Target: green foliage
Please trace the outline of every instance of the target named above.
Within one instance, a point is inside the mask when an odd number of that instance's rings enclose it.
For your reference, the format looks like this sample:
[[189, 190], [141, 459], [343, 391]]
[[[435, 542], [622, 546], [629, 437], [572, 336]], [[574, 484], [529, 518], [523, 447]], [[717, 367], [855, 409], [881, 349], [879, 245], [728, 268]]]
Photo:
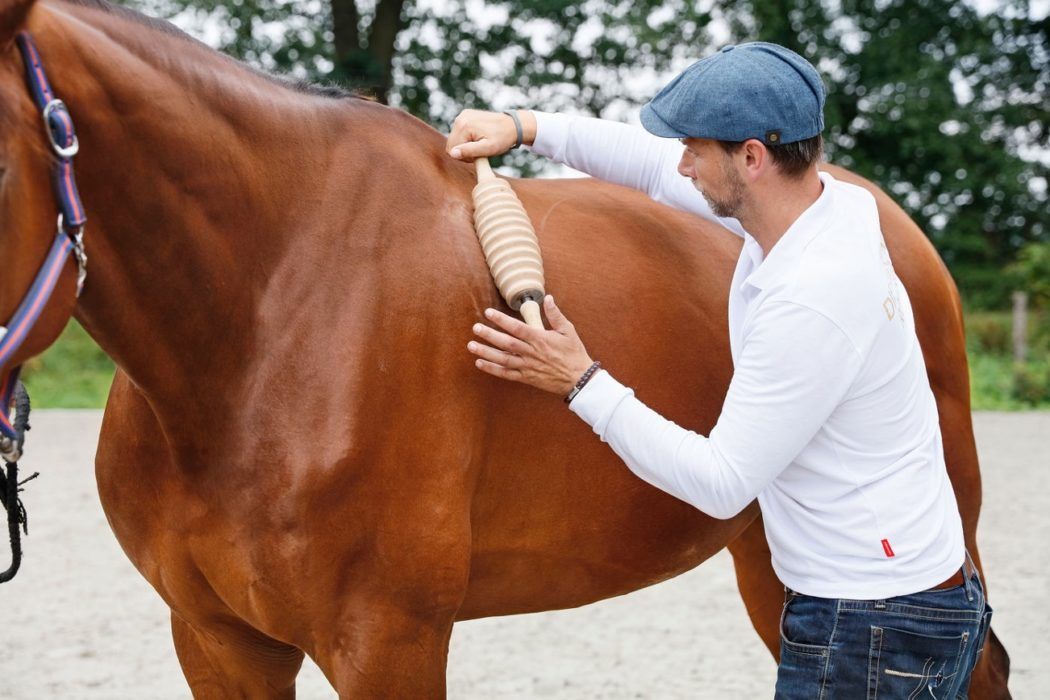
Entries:
[[113, 0], [155, 16], [165, 17], [226, 53], [264, 70], [287, 72], [314, 80], [326, 79], [333, 72], [334, 38], [331, 27], [329, 0], [144, 0]]
[[114, 365], [76, 321], [71, 321], [53, 346], [45, 353], [26, 362], [23, 367], [22, 378], [30, 395], [33, 406], [37, 408], [99, 408], [103, 406], [114, 374]]
[[1012, 384], [1011, 389], [1013, 397], [1022, 403], [1029, 406], [1050, 405], [1050, 362], [1044, 360], [1039, 362], [1032, 362], [1017, 364], [1013, 367]]
[[968, 354], [970, 365], [972, 408], [976, 410], [1013, 410], [1035, 408], [1050, 409], [1050, 311], [1034, 311], [1029, 314], [1028, 325], [1029, 361], [1017, 364], [1012, 358], [1012, 316], [1010, 312], [970, 312], [965, 317]]
[[1009, 356], [1012, 351], [1012, 340], [1011, 319], [1010, 315], [999, 312], [974, 312], [966, 316], [965, 321], [968, 353], [998, 356]]
[[1050, 409], [1050, 362], [1045, 360], [1028, 362], [1017, 366], [1009, 357], [970, 354], [971, 410], [995, 410], [1006, 411], [1015, 410]]
[[[972, 355], [991, 355], [1005, 357], [1012, 357], [1012, 313], [1008, 311], [972, 311], [965, 314], [964, 321], [967, 343], [967, 352]], [[1050, 356], [1050, 309], [1031, 309], [1028, 314], [1028, 323], [1027, 334], [1030, 353], [1035, 357], [1045, 355]]]
[[1050, 304], [1050, 241], [1042, 243], [1030, 243], [1024, 246], [1020, 251], [1015, 262], [1007, 268], [1007, 273], [1014, 282], [1016, 287], [1028, 292], [1030, 300], [1035, 307]]

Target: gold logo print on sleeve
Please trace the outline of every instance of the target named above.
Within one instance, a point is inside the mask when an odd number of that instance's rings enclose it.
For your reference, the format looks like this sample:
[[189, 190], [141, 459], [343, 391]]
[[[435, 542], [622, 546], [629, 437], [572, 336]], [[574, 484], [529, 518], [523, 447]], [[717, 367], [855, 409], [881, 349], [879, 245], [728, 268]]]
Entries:
[[537, 328], [543, 328], [538, 302], [544, 297], [544, 280], [542, 259], [535, 231], [523, 206], [508, 182], [495, 176], [486, 158], [479, 158], [475, 161], [478, 183], [473, 190], [475, 228], [491, 273], [500, 292], [512, 309], [519, 311], [527, 324]]

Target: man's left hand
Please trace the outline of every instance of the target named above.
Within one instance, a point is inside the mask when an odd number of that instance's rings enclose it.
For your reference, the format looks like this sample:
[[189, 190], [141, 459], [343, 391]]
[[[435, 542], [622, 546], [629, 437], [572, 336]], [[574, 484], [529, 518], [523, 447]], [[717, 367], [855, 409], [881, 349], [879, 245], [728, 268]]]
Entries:
[[478, 357], [474, 364], [481, 370], [496, 377], [525, 383], [546, 391], [566, 396], [593, 362], [578, 336], [574, 327], [556, 306], [552, 296], [546, 295], [544, 301], [544, 310], [552, 330], [543, 330], [531, 327], [519, 320], [494, 309], [486, 309], [485, 316], [497, 329], [478, 323], [473, 328], [475, 334], [483, 342], [473, 341], [468, 343], [468, 350]]

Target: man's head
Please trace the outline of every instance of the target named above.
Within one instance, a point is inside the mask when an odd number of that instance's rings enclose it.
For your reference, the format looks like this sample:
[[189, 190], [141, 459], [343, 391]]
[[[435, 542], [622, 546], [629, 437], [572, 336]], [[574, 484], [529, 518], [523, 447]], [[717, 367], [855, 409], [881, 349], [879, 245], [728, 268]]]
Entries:
[[747, 207], [752, 183], [770, 173], [792, 181], [813, 173], [822, 153], [824, 87], [818, 72], [805, 58], [779, 45], [757, 42], [727, 47], [685, 69], [641, 110], [642, 125], [657, 136], [681, 139], [686, 148], [678, 170], [694, 181], [719, 216], [737, 216], [723, 212]]

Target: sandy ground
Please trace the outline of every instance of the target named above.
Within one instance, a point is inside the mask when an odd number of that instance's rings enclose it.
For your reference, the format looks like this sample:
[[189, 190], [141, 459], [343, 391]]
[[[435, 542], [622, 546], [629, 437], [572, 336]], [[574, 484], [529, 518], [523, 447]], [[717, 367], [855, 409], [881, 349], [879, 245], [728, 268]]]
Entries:
[[[125, 558], [106, 523], [95, 490], [92, 463], [101, 414], [95, 411], [36, 411], [23, 471], [43, 473], [26, 494], [31, 526], [23, 568], [15, 582], [0, 586], [0, 697], [21, 700], [56, 698], [78, 700], [169, 699], [189, 697], [169, 638], [167, 608]], [[449, 665], [449, 695], [453, 698], [771, 698], [776, 667], [750, 627], [735, 591], [730, 560], [725, 552], [685, 576], [634, 594], [576, 610], [467, 622], [454, 628]], [[1050, 588], [1050, 456], [1045, 443], [1050, 433], [1050, 413], [975, 415], [985, 482], [985, 503], [979, 539], [989, 573], [995, 627], [1012, 656], [1012, 690], [1017, 698], [1038, 698], [1050, 695], [1050, 637], [1045, 633], [1049, 616], [1042, 604]], [[307, 661], [299, 682], [299, 698], [334, 698], [334, 694], [317, 668]]]

